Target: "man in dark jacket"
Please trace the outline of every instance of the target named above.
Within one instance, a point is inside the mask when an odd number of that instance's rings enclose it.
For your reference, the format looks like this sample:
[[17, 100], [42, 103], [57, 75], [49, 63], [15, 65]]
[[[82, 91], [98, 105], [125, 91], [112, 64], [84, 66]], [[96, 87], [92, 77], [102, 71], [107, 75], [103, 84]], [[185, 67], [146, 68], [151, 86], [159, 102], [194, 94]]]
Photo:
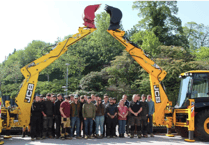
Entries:
[[138, 138], [141, 138], [141, 127], [140, 118], [141, 118], [140, 114], [142, 110], [142, 108], [141, 103], [137, 100], [139, 99], [138, 95], [134, 94], [132, 98], [132, 101], [130, 103], [129, 110], [131, 114], [129, 119], [131, 128], [131, 134], [130, 138], [134, 138], [135, 123], [137, 126], [137, 132]]
[[46, 95], [46, 100], [44, 102], [44, 106], [43, 117], [44, 115], [43, 120], [43, 139], [45, 139], [47, 134], [47, 130], [48, 132], [49, 138], [53, 138], [52, 133], [53, 119], [54, 105], [50, 98], [52, 96], [49, 94]]
[[76, 138], [78, 139], [82, 138], [78, 135], [80, 135], [80, 103], [78, 101], [78, 95], [75, 95], [74, 100], [75, 101], [71, 103], [71, 108], [70, 106], [71, 112], [71, 137], [73, 137], [74, 133], [74, 127], [76, 124]]
[[107, 138], [113, 137], [113, 138], [117, 137], [115, 135], [115, 129], [117, 121], [117, 114], [118, 110], [116, 105], [113, 104], [113, 101], [111, 97], [109, 100], [109, 104], [108, 104], [106, 109], [107, 117]]
[[56, 138], [58, 139], [59, 138], [61, 134], [60, 133], [61, 119], [60, 108], [60, 104], [61, 104], [63, 100], [62, 99], [62, 95], [60, 94], [57, 95], [57, 100], [55, 101], [54, 108], [55, 121], [56, 125], [56, 129], [55, 134], [56, 132]]
[[34, 141], [36, 136], [37, 141], [39, 138], [40, 140], [40, 134], [41, 128], [40, 130], [41, 126], [40, 128], [41, 122], [42, 111], [43, 107], [42, 109], [41, 104], [39, 96], [38, 95], [35, 97], [35, 101], [32, 103], [31, 112], [31, 116], [32, 114], [31, 119], [31, 140]]
[[107, 125], [106, 121], [107, 119], [106, 108], [109, 103], [108, 99], [109, 101], [109, 96], [106, 94], [105, 93], [103, 103], [105, 107], [105, 112], [104, 119], [105, 117], [104, 123], [104, 125], [103, 129], [104, 127], [103, 133], [103, 137], [107, 136], [106, 135], [106, 131]]
[[[80, 116], [79, 114], [80, 120], [80, 135], [81, 137], [81, 132], [83, 129], [84, 131], [84, 119], [82, 115], [82, 108], [85, 103], [87, 103], [85, 99], [84, 100], [84, 96], [81, 96], [79, 101], [80, 105]], [[85, 137], [85, 132], [83, 131], [83, 137]]]
[[141, 102], [140, 102], [142, 106], [141, 118], [141, 122], [142, 132], [144, 137], [147, 137], [147, 118], [149, 111], [148, 103], [145, 101], [146, 98], [144, 94], [141, 96]]

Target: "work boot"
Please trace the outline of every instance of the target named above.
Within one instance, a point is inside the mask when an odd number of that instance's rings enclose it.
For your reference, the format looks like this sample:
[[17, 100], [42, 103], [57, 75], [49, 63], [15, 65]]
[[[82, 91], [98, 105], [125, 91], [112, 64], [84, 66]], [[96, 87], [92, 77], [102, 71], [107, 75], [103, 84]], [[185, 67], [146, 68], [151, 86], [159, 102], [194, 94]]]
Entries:
[[35, 138], [31, 138], [31, 141], [35, 141]]
[[26, 133], [24, 131], [22, 137], [23, 138], [24, 138]]
[[51, 135], [48, 137], [51, 139], [53, 139], [53, 136]]
[[99, 138], [99, 134], [96, 134], [96, 138]]
[[102, 133], [100, 136], [100, 139], [104, 138], [103, 137]]
[[78, 136], [77, 135], [76, 139], [82, 139], [82, 137]]
[[141, 135], [138, 135], [139, 140], [141, 137]]
[[148, 137], [146, 133], [145, 135], [142, 136], [146, 138]]
[[134, 138], [134, 135], [130, 135], [130, 138]]
[[60, 137], [62, 138], [60, 139], [65, 140], [65, 137], [63, 136]]
[[88, 136], [86, 134], [84, 138], [87, 139], [88, 139]]
[[95, 138], [93, 134], [88, 138], [93, 139]]
[[124, 138], [124, 133], [120, 135], [122, 135], [122, 138]]
[[43, 136], [42, 139], [46, 139], [46, 136]]
[[28, 137], [32, 136], [31, 135], [31, 132], [29, 132], [31, 131], [27, 132]]
[[151, 133], [151, 137], [154, 137], [153, 133]]
[[57, 136], [56, 135], [56, 139], [59, 139], [61, 137]]

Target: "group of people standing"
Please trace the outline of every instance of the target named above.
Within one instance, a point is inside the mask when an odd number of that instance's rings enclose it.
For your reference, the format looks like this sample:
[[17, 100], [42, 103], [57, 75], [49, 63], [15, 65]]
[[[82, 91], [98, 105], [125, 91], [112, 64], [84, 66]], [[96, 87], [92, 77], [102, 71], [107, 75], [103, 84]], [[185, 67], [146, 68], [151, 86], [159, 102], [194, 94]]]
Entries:
[[73, 139], [75, 131], [76, 133], [76, 138], [80, 140], [83, 136], [85, 139], [92, 138], [101, 138], [105, 137], [110, 138], [116, 138], [116, 127], [118, 123], [118, 127], [119, 137], [123, 138], [125, 133], [133, 139], [136, 132], [138, 138], [144, 137], [148, 137], [147, 132], [147, 127], [149, 123], [149, 132], [153, 138], [152, 123], [152, 116], [154, 112], [154, 103], [151, 98], [151, 95], [147, 95], [147, 101], [145, 95], [134, 94], [130, 103], [127, 99], [127, 95], [123, 95], [121, 100], [117, 103], [116, 98], [112, 98], [107, 95], [104, 95], [103, 99], [98, 95], [93, 95], [89, 96], [85, 95], [80, 96], [76, 94], [77, 95], [64, 95], [64, 101], [61, 94], [56, 95], [54, 94], [47, 94], [46, 97], [36, 95], [31, 109], [31, 140], [40, 139], [50, 138]]

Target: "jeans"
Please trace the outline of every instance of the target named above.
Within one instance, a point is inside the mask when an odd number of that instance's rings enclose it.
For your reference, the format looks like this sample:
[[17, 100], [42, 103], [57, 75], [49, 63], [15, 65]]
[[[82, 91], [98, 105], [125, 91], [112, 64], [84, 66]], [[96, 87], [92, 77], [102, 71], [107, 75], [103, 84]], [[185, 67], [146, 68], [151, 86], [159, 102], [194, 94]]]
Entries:
[[80, 133], [80, 118], [78, 117], [71, 117], [71, 137], [73, 137], [74, 131], [74, 127], [76, 124], [76, 136], [78, 137]]
[[149, 118], [149, 124], [148, 122], [149, 130], [150, 134], [153, 133], [153, 128], [152, 115], [149, 114], [147, 118]]
[[[86, 120], [84, 120], [85, 128], [85, 135], [92, 135], [93, 125], [93, 119], [91, 118], [86, 118]], [[88, 129], [89, 127], [89, 131], [88, 133]]]
[[124, 134], [125, 132], [125, 130], [126, 120], [118, 120], [119, 126], [119, 134]]
[[101, 134], [103, 134], [103, 130], [104, 120], [104, 116], [96, 116], [96, 134], [99, 134], [99, 127], [100, 125], [100, 130]]

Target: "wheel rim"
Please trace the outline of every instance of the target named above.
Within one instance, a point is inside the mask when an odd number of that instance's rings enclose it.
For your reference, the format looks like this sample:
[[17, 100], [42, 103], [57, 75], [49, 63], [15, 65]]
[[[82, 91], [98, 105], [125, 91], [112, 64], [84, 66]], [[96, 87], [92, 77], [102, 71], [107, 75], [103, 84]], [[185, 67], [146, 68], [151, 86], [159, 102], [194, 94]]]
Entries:
[[204, 123], [204, 129], [207, 134], [209, 134], [209, 118], [207, 118]]

